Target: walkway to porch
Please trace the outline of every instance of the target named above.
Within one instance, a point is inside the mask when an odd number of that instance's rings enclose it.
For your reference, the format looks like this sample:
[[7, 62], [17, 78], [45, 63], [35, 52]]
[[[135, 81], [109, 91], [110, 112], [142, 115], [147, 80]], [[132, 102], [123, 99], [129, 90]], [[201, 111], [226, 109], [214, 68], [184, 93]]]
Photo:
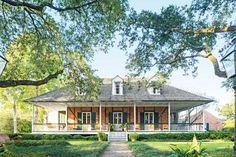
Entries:
[[134, 157], [134, 155], [133, 155], [131, 150], [128, 149], [128, 144], [125, 142], [110, 142], [109, 145], [104, 152], [102, 156], [103, 157], [112, 157], [110, 156], [115, 157]]

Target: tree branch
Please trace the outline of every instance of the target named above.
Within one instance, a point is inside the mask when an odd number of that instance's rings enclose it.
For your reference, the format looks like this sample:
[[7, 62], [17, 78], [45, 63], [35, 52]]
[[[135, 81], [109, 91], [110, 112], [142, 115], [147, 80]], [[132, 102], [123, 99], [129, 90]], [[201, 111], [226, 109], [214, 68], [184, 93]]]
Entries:
[[59, 70], [61, 71], [57, 71], [56, 73], [52, 74], [45, 78], [41, 80], [36, 81], [28, 80], [6, 80], [0, 81], [0, 88], [14, 87], [17, 86], [22, 85], [26, 85], [39, 86], [47, 83], [52, 79], [59, 77], [57, 76], [63, 73], [63, 70]]
[[209, 48], [207, 47], [205, 47], [204, 50], [206, 54], [208, 59], [212, 62], [214, 69], [215, 75], [219, 77], [226, 78], [227, 78], [227, 75], [225, 71], [221, 71], [219, 65], [218, 61], [215, 56], [213, 56]]
[[176, 28], [171, 29], [172, 32], [176, 32], [184, 34], [203, 34], [216, 33], [220, 33], [227, 32], [236, 31], [236, 27], [235, 25], [233, 26], [227, 26], [220, 28], [206, 28], [194, 30], [183, 30]]
[[17, 1], [11, 0], [1, 0], [1, 1], [13, 6], [21, 7], [25, 7], [35, 10], [42, 12], [45, 7], [48, 7], [54, 10], [61, 12], [70, 10], [74, 10], [88, 6], [93, 4], [97, 2], [98, 2], [98, 0], [94, 0], [90, 2], [80, 5], [76, 6], [70, 6], [63, 8], [54, 6], [52, 3], [43, 3], [39, 5], [34, 4], [26, 2]]

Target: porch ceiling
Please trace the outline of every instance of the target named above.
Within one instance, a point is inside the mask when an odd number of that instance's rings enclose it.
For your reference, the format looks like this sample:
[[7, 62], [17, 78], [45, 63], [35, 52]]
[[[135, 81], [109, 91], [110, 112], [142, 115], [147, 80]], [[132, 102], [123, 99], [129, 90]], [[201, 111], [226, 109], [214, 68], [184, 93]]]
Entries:
[[167, 101], [169, 102], [82, 102], [84, 103], [80, 102], [34, 102], [33, 104], [40, 107], [51, 109], [51, 110], [56, 109], [64, 109], [67, 107], [99, 107], [100, 103], [102, 107], [133, 107], [135, 103], [137, 107], [158, 107], [168, 106], [169, 103], [171, 112], [182, 111], [198, 106], [200, 106], [208, 103], [210, 102], [200, 101]]

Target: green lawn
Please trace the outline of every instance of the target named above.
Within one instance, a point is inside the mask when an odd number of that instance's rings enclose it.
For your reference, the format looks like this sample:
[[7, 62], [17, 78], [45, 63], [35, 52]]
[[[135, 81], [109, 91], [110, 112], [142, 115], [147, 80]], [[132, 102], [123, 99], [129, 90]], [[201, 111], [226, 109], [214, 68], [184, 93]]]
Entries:
[[101, 155], [101, 154], [108, 145], [108, 142], [89, 141], [85, 141], [67, 140], [68, 144], [60, 145], [47, 145], [29, 146], [4, 145], [5, 152], [2, 154], [0, 154], [0, 156], [5, 157], [56, 157], [68, 157], [66, 156], [75, 157], [97, 157]]
[[[171, 145], [169, 144], [175, 144], [181, 147], [182, 147], [191, 142], [133, 142], [135, 143], [130, 142], [128, 146], [132, 149], [136, 156], [141, 157], [145, 157], [158, 156], [163, 157], [171, 155], [173, 153], [169, 146]], [[228, 157], [232, 156], [232, 152], [233, 142], [215, 141], [211, 142], [202, 142], [202, 146], [206, 148], [210, 156], [217, 157]]]

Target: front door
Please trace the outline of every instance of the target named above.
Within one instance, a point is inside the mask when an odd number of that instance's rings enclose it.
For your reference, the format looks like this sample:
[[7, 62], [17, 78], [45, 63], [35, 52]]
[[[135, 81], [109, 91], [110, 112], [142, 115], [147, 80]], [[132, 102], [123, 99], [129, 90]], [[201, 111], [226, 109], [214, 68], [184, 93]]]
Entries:
[[123, 113], [121, 112], [113, 112], [113, 118], [114, 130], [117, 131], [121, 131], [122, 130], [121, 126], [123, 122]]

